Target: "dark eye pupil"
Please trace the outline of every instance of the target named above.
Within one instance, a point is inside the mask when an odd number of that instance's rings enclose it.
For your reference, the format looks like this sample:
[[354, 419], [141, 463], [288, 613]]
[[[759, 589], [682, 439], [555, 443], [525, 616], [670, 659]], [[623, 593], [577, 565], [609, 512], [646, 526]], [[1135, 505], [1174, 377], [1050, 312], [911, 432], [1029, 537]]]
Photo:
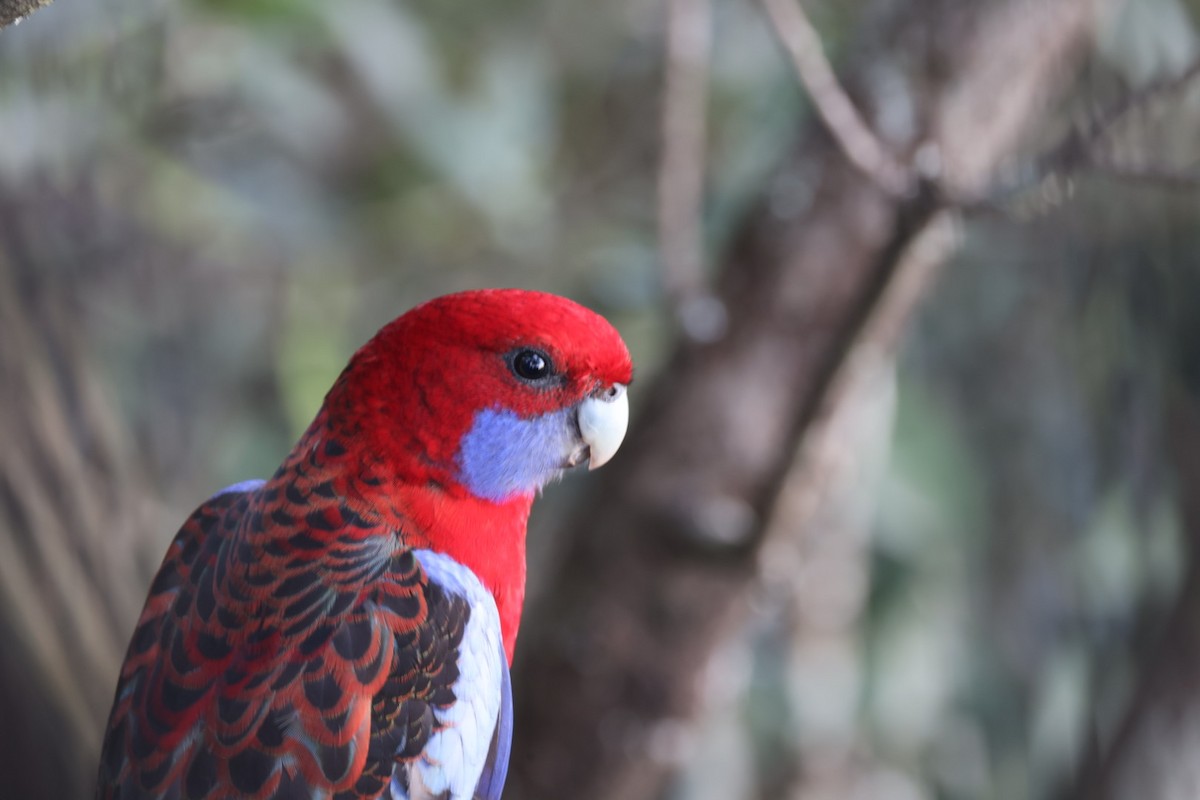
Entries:
[[514, 359], [513, 368], [517, 375], [528, 380], [536, 380], [544, 377], [550, 373], [550, 364], [548, 359], [541, 353], [531, 350], [519, 351]]

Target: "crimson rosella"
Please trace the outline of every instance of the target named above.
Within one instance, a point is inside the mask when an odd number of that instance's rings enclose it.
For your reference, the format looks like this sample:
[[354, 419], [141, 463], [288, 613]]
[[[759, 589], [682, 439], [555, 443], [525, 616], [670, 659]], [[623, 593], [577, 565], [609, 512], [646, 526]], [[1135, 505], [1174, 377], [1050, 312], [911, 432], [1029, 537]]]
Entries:
[[626, 432], [631, 361], [620, 335], [602, 317], [562, 297], [519, 290], [483, 290], [446, 296], [421, 305], [390, 323], [354, 355], [328, 394], [315, 420], [271, 479], [234, 485], [209, 499], [189, 517], [169, 547], [128, 648], [102, 749], [98, 798], [290, 798], [497, 799], [504, 784], [513, 727], [509, 671], [524, 596], [526, 524], [534, 494], [572, 465], [599, 466], [612, 457]]

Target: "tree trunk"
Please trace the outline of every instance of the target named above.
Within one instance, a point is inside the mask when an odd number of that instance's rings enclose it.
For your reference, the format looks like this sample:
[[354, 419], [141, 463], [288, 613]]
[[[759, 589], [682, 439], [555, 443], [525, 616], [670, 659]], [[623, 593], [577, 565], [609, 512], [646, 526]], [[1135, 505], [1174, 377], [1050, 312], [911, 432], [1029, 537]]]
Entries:
[[[807, 446], [844, 386], [848, 359], [865, 340], [892, 348], [942, 251], [927, 248], [950, 223], [940, 193], [927, 188], [911, 198], [890, 195], [848, 164], [821, 131], [812, 127], [797, 144], [794, 157], [748, 217], [725, 262], [716, 293], [728, 312], [728, 332], [716, 343], [681, 342], [654, 385], [633, 389], [645, 399], [626, 448], [572, 526], [556, 575], [531, 610], [516, 663], [517, 732], [511, 781], [514, 796], [525, 798], [649, 798], [657, 796], [680, 757], [705, 670], [716, 647], [745, 614], [743, 598], [756, 576], [760, 547], [768, 536], [785, 535], [795, 518], [774, 519], [779, 493], [791, 474], [819, 485], [821, 448]], [[937, 168], [939, 189], [957, 198], [985, 192], [997, 162], [1012, 153], [1021, 132], [1058, 87], [1091, 28], [1093, 0], [914, 0], [897, 5], [886, 43], [862, 51], [850, 83], [863, 86], [881, 69], [919, 62], [929, 70], [909, 84], [909, 96], [881, 99], [917, 109], [923, 137], [905, 145]], [[783, 186], [805, 185], [807, 202], [778, 203]]]

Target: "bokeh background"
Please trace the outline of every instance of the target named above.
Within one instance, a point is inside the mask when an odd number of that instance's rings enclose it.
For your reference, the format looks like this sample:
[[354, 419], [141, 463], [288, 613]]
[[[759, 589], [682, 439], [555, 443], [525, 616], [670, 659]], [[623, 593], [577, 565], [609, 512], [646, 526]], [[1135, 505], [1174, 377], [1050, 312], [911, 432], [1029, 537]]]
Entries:
[[[721, 625], [692, 641], [690, 670], [656, 678], [685, 689], [662, 707], [647, 701], [651, 725], [569, 712], [589, 774], [536, 762], [559, 752], [537, 747], [554, 732], [545, 712], [517, 718], [524, 726], [507, 798], [1200, 798], [1200, 81], [1197, 0], [1053, 1], [1079, 8], [1079, 28], [1047, 46], [1022, 21], [1039, 3], [990, 0], [951, 13], [964, 16], [962, 42], [1020, 38], [1029, 55], [990, 67], [1020, 82], [1027, 63], [1047, 48], [1061, 55], [1029, 80], [1045, 96], [1021, 109], [1012, 143], [991, 148], [986, 179], [970, 198], [881, 199], [824, 133], [763, 8], [748, 1], [63, 0], [0, 32], [0, 796], [24, 798], [88, 796], [114, 678], [147, 584], [178, 522], [221, 485], [272, 472], [353, 350], [391, 317], [435, 294], [478, 286], [514, 285], [565, 293], [613, 319], [637, 362], [641, 419], [684, 418], [696, 397], [718, 398], [739, 440], [788, 431], [784, 468], [746, 489], [746, 502], [705, 505], [711, 497], [676, 493], [671, 501], [702, 517], [697, 542], [663, 538], [654, 563], [736, 563]], [[779, 284], [833, 328], [862, 334], [867, 314], [842, 313], [857, 230], [898, 231], [862, 245], [881, 264], [914, 213], [949, 243], [865, 368], [838, 382], [865, 336], [814, 337], [825, 367], [756, 404], [756, 377], [805, 357], [807, 318], [756, 371], [686, 372], [711, 352], [735, 358], [754, 258], [787, 259], [789, 249], [746, 246], [760, 225], [823, 243], [821, 266]], [[904, 155], [919, 149], [939, 96], [980, 91], [937, 0], [805, 0], [824, 48], [883, 138]], [[700, 7], [712, 37], [701, 75], [700, 257], [674, 278], [663, 268], [659, 199], [669, 29]], [[530, 533], [531, 601], [526, 650], [517, 657], [517, 694], [573, 702], [554, 682], [535, 683], [575, 538], [604, 561], [606, 533], [577, 524], [583, 507], [596, 502], [621, 506], [620, 477], [570, 479], [543, 498]], [[635, 473], [655, 447], [635, 441], [606, 471]]]

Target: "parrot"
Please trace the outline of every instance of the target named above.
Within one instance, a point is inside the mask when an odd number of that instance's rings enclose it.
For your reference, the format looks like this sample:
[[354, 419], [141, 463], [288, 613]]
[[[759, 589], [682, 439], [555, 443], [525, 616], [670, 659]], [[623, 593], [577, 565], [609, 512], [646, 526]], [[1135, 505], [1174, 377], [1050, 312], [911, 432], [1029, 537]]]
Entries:
[[512, 742], [511, 664], [524, 600], [526, 527], [534, 497], [572, 466], [599, 467], [612, 458], [627, 432], [632, 361], [619, 332], [599, 314], [558, 295], [516, 289], [481, 289], [430, 299], [388, 323], [349, 359], [310, 425], [271, 478], [238, 483], [213, 495], [189, 516], [170, 544], [129, 642], [101, 749], [96, 798], [387, 798], [391, 800], [499, 800], [505, 781]]

